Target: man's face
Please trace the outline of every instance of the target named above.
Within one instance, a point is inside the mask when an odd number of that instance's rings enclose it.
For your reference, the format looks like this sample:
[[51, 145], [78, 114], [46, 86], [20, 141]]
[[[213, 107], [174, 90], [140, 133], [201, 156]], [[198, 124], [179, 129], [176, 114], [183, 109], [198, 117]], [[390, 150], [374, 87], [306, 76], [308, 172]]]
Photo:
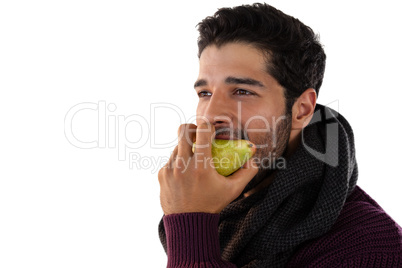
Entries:
[[[206, 122], [215, 126], [216, 132], [215, 139], [248, 139], [257, 146], [256, 157], [265, 166], [278, 157], [282, 155], [286, 148], [288, 142], [291, 126], [290, 116], [285, 116], [285, 105], [284, 90], [273, 77], [266, 72], [266, 62], [262, 53], [250, 45], [230, 43], [219, 48], [214, 45], [206, 47], [200, 57], [200, 63], [199, 76], [195, 84], [195, 89], [199, 97], [199, 101], [197, 109], [197, 125]], [[260, 169], [270, 169], [265, 167]]]

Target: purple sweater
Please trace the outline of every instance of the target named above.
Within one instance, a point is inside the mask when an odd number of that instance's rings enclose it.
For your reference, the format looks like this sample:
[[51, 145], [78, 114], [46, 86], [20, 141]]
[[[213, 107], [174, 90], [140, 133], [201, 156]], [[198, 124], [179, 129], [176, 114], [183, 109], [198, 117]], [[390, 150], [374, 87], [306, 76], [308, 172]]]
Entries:
[[[347, 200], [336, 222], [329, 232], [315, 240], [307, 241], [296, 250], [287, 267], [356, 267], [374, 268], [383, 267], [402, 267], [402, 228], [392, 220], [375, 201], [368, 196], [363, 190], [357, 186]], [[219, 214], [197, 213], [183, 213], [164, 216], [163, 221], [166, 232], [168, 261], [167, 267], [237, 267], [233, 264], [221, 259], [218, 230]]]

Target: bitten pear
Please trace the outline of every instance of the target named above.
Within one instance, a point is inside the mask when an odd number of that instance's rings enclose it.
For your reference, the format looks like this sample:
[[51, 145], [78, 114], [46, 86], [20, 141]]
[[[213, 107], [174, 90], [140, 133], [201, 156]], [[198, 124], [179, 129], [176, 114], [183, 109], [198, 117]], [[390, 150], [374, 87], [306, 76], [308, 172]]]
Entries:
[[[218, 173], [224, 176], [228, 176], [230, 175], [239, 169], [254, 155], [256, 150], [256, 146], [251, 142], [247, 140], [229, 140], [215, 139], [212, 143], [212, 160], [216, 169]], [[197, 144], [193, 143], [192, 151], [195, 152]]]

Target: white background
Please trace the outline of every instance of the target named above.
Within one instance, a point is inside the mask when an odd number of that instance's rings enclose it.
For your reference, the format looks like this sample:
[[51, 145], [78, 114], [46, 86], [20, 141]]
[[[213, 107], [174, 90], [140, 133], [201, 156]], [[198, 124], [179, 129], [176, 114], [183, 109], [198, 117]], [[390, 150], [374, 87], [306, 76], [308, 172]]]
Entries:
[[[157, 179], [157, 166], [151, 166], [149, 160], [166, 160], [173, 148], [156, 149], [152, 144], [174, 142], [179, 124], [190, 121], [195, 112], [197, 98], [192, 86], [198, 73], [196, 24], [206, 16], [211, 15], [220, 7], [249, 3], [253, 1], [150, 1], [137, 4], [133, 1], [0, 1], [0, 8], [0, 216], [0, 267], [163, 267], [166, 263], [166, 256], [159, 241], [157, 227], [162, 214], [159, 203], [159, 187]], [[402, 22], [397, 1], [277, 1], [269, 2], [286, 13], [298, 18], [320, 34], [327, 54], [327, 70], [318, 102], [324, 104], [338, 102], [340, 112], [349, 120], [355, 132], [360, 186], [374, 198], [397, 222], [402, 223], [400, 157], [402, 147], [400, 139], [401, 43], [400, 27]], [[131, 122], [115, 139], [109, 135], [104, 148], [82, 149], [73, 146], [65, 136], [65, 117], [73, 106], [84, 102], [116, 106], [116, 110], [106, 111], [109, 121], [142, 117], [146, 123]], [[87, 110], [76, 114], [72, 126], [73, 134], [82, 141], [92, 141], [98, 138], [98, 111]], [[131, 169], [128, 161], [119, 160], [118, 148], [113, 148], [113, 142], [124, 142], [126, 133], [133, 144], [145, 143], [141, 148], [125, 150], [138, 160]], [[151, 118], [151, 103], [170, 103], [171, 109], [155, 109]], [[113, 133], [114, 126], [102, 120], [106, 125], [101, 133]]]

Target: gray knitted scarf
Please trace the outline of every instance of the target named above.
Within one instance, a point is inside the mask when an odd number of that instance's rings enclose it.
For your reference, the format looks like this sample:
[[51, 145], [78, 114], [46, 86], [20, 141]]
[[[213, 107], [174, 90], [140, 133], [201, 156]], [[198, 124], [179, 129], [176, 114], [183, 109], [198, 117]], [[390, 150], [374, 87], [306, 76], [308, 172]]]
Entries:
[[[294, 252], [302, 243], [320, 236], [327, 232], [335, 222], [347, 197], [355, 187], [358, 173], [356, 165], [353, 133], [349, 124], [342, 116], [329, 108], [318, 104], [313, 119], [303, 131], [302, 136], [302, 143], [292, 156], [287, 160], [285, 169], [277, 171], [273, 182], [266, 188], [245, 198], [238, 198], [230, 204], [220, 213], [219, 228], [219, 234], [222, 258], [235, 264], [239, 267], [285, 267]], [[166, 238], [162, 219], [159, 225], [159, 233], [160, 239], [166, 251]]]

